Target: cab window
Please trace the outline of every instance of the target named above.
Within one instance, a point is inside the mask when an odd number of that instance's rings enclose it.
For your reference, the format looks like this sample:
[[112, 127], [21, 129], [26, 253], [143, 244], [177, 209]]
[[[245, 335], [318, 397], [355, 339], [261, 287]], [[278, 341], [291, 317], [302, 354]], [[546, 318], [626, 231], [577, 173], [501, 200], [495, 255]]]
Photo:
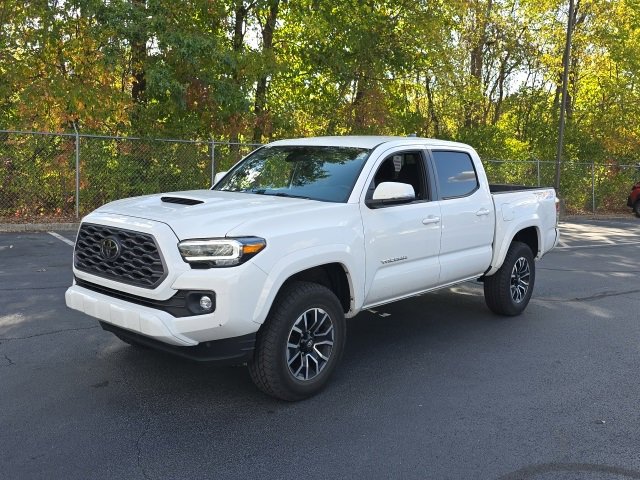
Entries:
[[396, 182], [409, 184], [413, 187], [417, 201], [428, 199], [427, 190], [425, 186], [425, 173], [423, 158], [421, 152], [399, 152], [391, 155], [384, 160], [380, 165], [369, 188], [369, 195], [372, 195], [375, 187], [384, 182]]
[[448, 199], [462, 197], [470, 195], [479, 188], [479, 184], [476, 172], [471, 158], [467, 153], [451, 151], [432, 151], [433, 158], [436, 170], [436, 176], [439, 188], [440, 199]]

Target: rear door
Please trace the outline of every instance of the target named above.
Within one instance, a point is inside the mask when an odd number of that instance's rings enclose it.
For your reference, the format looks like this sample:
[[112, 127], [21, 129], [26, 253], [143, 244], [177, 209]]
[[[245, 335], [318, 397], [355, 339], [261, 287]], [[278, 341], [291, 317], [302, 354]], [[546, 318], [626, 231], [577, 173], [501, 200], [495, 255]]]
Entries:
[[[434, 188], [428, 183], [427, 162], [427, 154], [424, 148], [409, 149], [405, 147], [390, 149], [382, 155], [368, 180], [369, 186], [361, 201], [361, 213], [363, 221], [366, 246], [366, 265], [365, 306], [370, 306], [434, 287], [438, 285], [440, 269], [438, 258], [440, 247], [441, 226], [440, 219], [440, 204], [435, 198]], [[372, 208], [366, 205], [366, 199], [371, 197], [376, 186], [383, 182], [399, 182], [411, 184], [416, 194], [416, 198], [413, 202]]]
[[438, 191], [437, 198], [441, 206], [442, 229], [440, 256], [440, 284], [445, 284], [483, 274], [490, 265], [495, 224], [494, 208], [486, 177], [480, 174], [475, 167], [472, 155], [469, 151], [452, 147], [434, 148], [430, 150]]

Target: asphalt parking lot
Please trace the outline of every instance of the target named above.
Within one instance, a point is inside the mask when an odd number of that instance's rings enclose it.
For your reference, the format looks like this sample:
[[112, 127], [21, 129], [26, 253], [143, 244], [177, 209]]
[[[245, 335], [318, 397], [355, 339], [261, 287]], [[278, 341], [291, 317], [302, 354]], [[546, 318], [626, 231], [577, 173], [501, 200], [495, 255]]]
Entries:
[[271, 399], [255, 389], [245, 368], [210, 366], [128, 346], [100, 328], [96, 321], [64, 307], [64, 292], [72, 280], [71, 265], [73, 232], [35, 233], [0, 233], [0, 477], [7, 479], [153, 479], [338, 478], [590, 480], [640, 479], [640, 284], [639, 280], [640, 222], [630, 217], [624, 220], [564, 222], [562, 245], [539, 262], [533, 300], [524, 314], [516, 318], [495, 317], [485, 306], [480, 284], [468, 283], [364, 313], [349, 321], [346, 356], [327, 390], [310, 400], [292, 404]]

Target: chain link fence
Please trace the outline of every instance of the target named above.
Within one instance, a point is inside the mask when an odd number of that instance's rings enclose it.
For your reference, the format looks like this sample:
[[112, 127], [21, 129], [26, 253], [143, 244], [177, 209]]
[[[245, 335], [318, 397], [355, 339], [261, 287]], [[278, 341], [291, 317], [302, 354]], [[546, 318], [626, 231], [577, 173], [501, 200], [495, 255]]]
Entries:
[[103, 204], [119, 198], [170, 191], [207, 188], [211, 186], [216, 171], [226, 170], [259, 145], [246, 143], [219, 142], [212, 139], [207, 141], [194, 141], [174, 139], [154, 139], [65, 133], [27, 132], [0, 130], [0, 223], [24, 223], [42, 220], [51, 221], [68, 221], [77, 219]]
[[[640, 169], [638, 165], [629, 165], [614, 163], [579, 162], [570, 161], [561, 163], [561, 175], [560, 194], [564, 201], [568, 214], [629, 213], [627, 199], [633, 185], [640, 180]], [[490, 183], [507, 183], [531, 186], [554, 186], [556, 161], [543, 161], [539, 160], [517, 161], [490, 160], [483, 161]]]
[[[255, 144], [219, 142], [213, 139], [198, 141], [89, 135], [77, 133], [56, 134], [41, 132], [25, 132], [0, 130], [0, 223], [24, 223], [42, 221], [73, 221], [103, 204], [116, 199], [138, 195], [181, 190], [207, 188], [212, 184], [215, 172], [229, 169], [232, 165], [259, 145]], [[561, 168], [561, 191], [568, 213], [629, 213], [626, 202], [631, 187], [640, 177], [637, 166], [611, 163], [564, 162]], [[490, 183], [508, 183], [532, 186], [548, 186], [554, 184], [555, 162], [535, 160], [525, 161], [507, 161], [492, 160], [484, 162]]]

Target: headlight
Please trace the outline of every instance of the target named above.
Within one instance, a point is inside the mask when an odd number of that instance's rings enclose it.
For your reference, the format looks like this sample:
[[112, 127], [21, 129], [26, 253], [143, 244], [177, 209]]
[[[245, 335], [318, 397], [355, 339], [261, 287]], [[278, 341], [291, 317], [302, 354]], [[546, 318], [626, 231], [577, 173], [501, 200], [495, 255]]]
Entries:
[[244, 237], [240, 238], [198, 239], [181, 241], [178, 245], [179, 250], [185, 262], [194, 263], [200, 263], [212, 267], [219, 267], [234, 266], [242, 263], [254, 256], [266, 247], [266, 241], [258, 237]]

